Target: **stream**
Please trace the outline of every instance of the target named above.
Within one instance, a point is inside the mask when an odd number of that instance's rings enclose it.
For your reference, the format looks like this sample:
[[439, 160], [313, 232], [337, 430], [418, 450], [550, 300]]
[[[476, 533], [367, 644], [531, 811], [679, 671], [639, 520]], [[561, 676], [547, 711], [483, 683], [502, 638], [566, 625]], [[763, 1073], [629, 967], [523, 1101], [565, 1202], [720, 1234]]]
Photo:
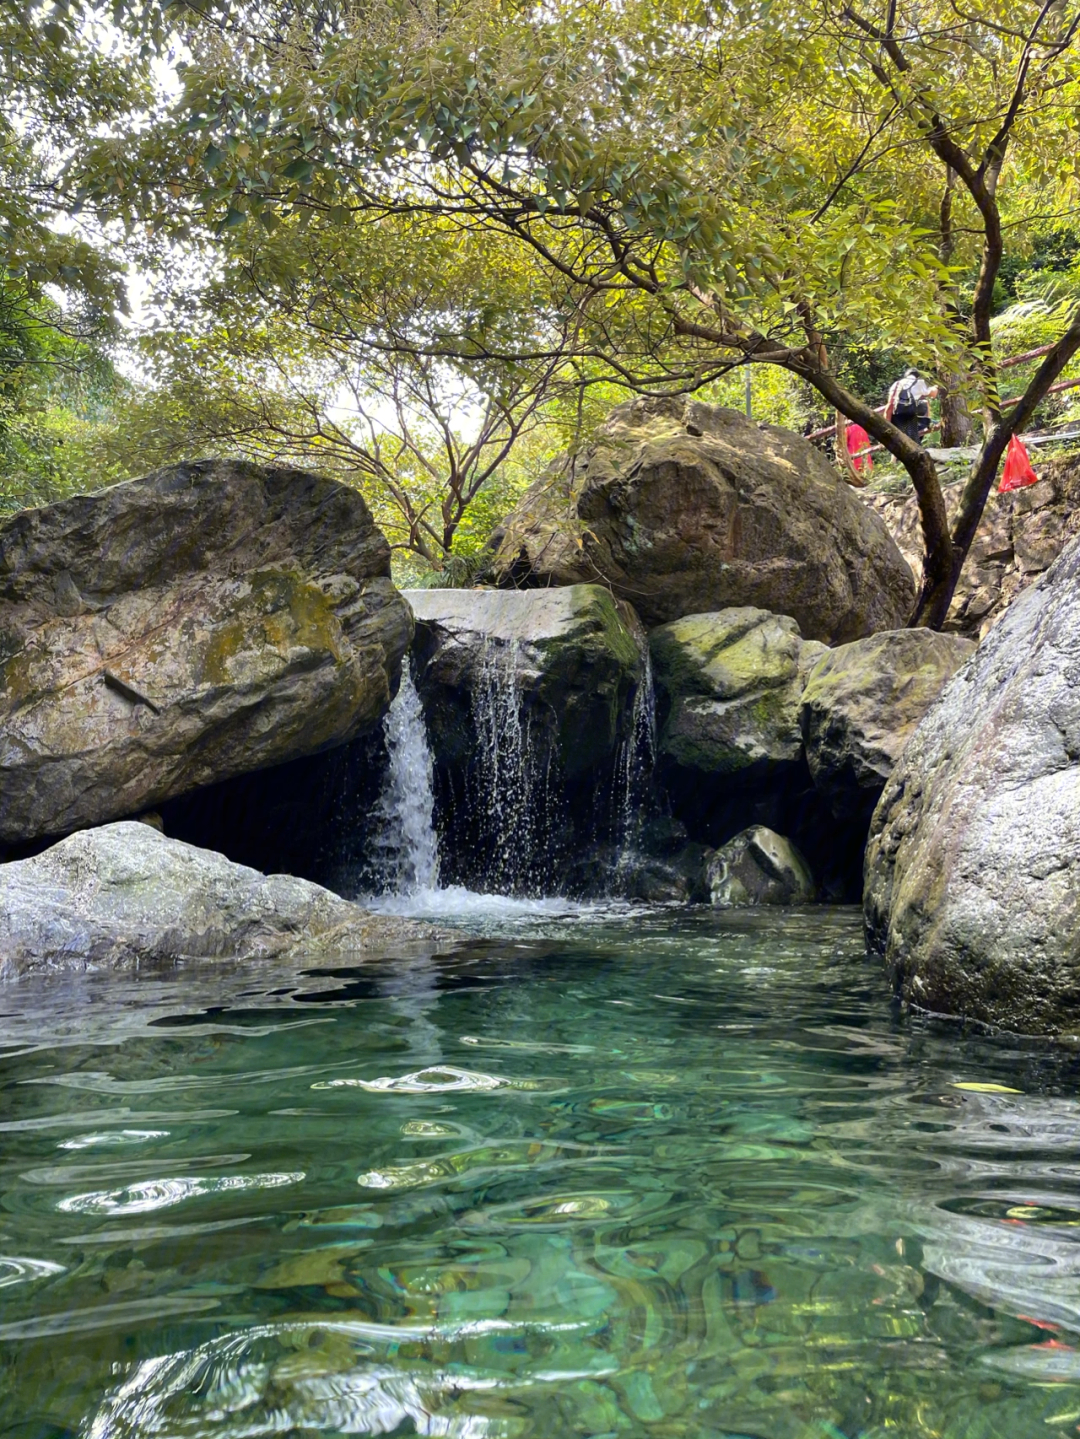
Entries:
[[475, 938], [437, 953], [421, 948], [316, 973], [297, 965], [187, 966], [166, 975], [43, 977], [8, 986], [0, 997], [0, 1433], [15, 1439], [251, 1439], [255, 1436], [438, 1435], [461, 1439], [666, 1436], [670, 1439], [1062, 1439], [1080, 1427], [1080, 1107], [1072, 1052], [898, 1016], [878, 962], [865, 956], [857, 911], [842, 908], [740, 913], [499, 899], [443, 892], [415, 895], [414, 908], [449, 911]]

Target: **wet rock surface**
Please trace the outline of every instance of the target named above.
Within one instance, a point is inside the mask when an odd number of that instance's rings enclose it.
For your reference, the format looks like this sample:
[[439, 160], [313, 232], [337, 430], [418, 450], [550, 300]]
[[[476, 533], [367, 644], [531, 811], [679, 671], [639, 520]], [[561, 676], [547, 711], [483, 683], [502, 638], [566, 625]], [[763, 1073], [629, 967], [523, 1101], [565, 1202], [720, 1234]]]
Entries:
[[75, 833], [33, 858], [0, 866], [0, 980], [40, 970], [116, 968], [151, 962], [170, 963], [185, 959], [239, 959], [290, 954], [328, 961], [403, 943], [441, 941], [454, 938], [452, 931], [393, 917], [372, 914], [318, 886], [288, 875], [265, 875], [210, 852], [167, 838], [149, 824], [125, 821]]
[[1080, 1030], [1080, 541], [1073, 540], [1048, 573], [1017, 598], [965, 667], [952, 679], [904, 749], [874, 813], [866, 859], [865, 915], [870, 943], [883, 954], [903, 998], [925, 1009], [1041, 1034]]
[[15, 844], [134, 813], [209, 784], [346, 742], [376, 725], [390, 701], [412, 630], [411, 614], [390, 581], [389, 548], [357, 491], [296, 470], [208, 461], [176, 466], [96, 494], [17, 514], [0, 526], [0, 843]]
[[711, 903], [716, 907], [725, 908], [764, 905], [787, 905], [809, 903], [816, 899], [816, 887], [808, 862], [790, 840], [764, 826], [755, 826], [741, 832], [720, 848], [705, 857], [705, 877]]
[[799, 704], [799, 721], [809, 767], [816, 788], [829, 799], [834, 814], [840, 819], [868, 818], [905, 744], [952, 674], [976, 652], [974, 641], [922, 629], [907, 629], [882, 633], [823, 653], [810, 670]]
[[583, 455], [559, 463], [530, 490], [493, 536], [489, 575], [497, 585], [522, 587], [600, 582], [634, 605], [648, 627], [711, 610], [750, 605], [796, 618], [805, 637], [835, 644], [904, 624], [915, 600], [912, 574], [884, 525], [811, 445], [784, 428], [755, 425], [737, 412], [689, 400], [638, 400], [616, 408]]

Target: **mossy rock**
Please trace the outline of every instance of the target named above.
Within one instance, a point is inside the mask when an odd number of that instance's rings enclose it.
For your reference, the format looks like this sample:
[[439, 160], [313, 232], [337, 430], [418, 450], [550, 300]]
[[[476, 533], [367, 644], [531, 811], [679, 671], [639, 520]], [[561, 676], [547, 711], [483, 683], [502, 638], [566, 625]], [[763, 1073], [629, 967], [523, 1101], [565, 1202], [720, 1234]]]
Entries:
[[211, 461], [172, 467], [101, 492], [15, 515], [0, 526], [0, 844], [15, 845], [146, 810], [206, 786], [346, 743], [375, 727], [391, 701], [412, 631], [411, 614], [390, 582], [388, 546], [358, 493], [339, 483], [295, 470]]
[[657, 686], [664, 696], [666, 715], [659, 741], [661, 757], [685, 769], [736, 777], [749, 770], [759, 773], [776, 766], [798, 763], [803, 753], [798, 720], [800, 699], [807, 670], [824, 650], [824, 645], [803, 641], [796, 620], [762, 610], [744, 607], [687, 617], [650, 631], [649, 640]]

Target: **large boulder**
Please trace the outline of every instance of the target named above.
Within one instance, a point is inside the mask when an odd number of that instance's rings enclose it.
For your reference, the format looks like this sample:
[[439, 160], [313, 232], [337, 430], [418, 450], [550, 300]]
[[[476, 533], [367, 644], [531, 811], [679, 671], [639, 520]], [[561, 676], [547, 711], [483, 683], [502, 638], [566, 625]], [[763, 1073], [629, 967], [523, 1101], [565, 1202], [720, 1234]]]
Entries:
[[658, 741], [659, 755], [670, 765], [742, 783], [763, 780], [780, 768], [797, 764], [803, 755], [798, 710], [808, 671], [825, 649], [820, 643], [803, 641], [796, 620], [748, 606], [688, 616], [650, 631], [649, 643], [657, 689], [662, 697], [663, 722]]
[[865, 910], [869, 942], [884, 955], [900, 995], [922, 1008], [1038, 1033], [1080, 1029], [1080, 541], [1073, 541], [1046, 575], [1017, 598], [965, 667], [952, 678], [901, 754], [874, 814], [866, 860]]
[[166, 468], [139, 480], [14, 516], [0, 526], [0, 844], [53, 835], [146, 809], [171, 796], [348, 741], [376, 724], [390, 702], [412, 630], [411, 614], [390, 581], [389, 550], [360, 495], [344, 485], [295, 470], [209, 461]]
[[799, 721], [811, 775], [818, 790], [828, 796], [836, 817], [846, 819], [862, 815], [868, 820], [902, 749], [948, 680], [976, 650], [973, 641], [924, 629], [906, 629], [884, 632], [825, 652], [811, 669], [801, 698]]
[[705, 876], [711, 903], [720, 908], [812, 903], [816, 896], [814, 880], [806, 860], [790, 840], [764, 826], [754, 826], [738, 834], [726, 844], [706, 857]]
[[147, 824], [127, 820], [71, 835], [35, 857], [0, 866], [0, 980], [35, 971], [111, 968], [190, 959], [243, 959], [295, 954], [308, 958], [339, 959], [400, 942], [451, 938], [450, 932], [391, 917], [372, 914], [307, 881], [284, 875], [267, 876], [211, 852], [168, 838]]
[[649, 627], [689, 615], [736, 606], [755, 606], [796, 618], [804, 636], [836, 644], [904, 624], [915, 600], [912, 574], [884, 525], [814, 447], [784, 428], [754, 425], [738, 412], [683, 399], [638, 399], [615, 409], [588, 450], [555, 466], [526, 495], [493, 536], [489, 573], [496, 584], [507, 586], [544, 586], [599, 581], [632, 604]]
[[643, 641], [635, 635], [636, 618], [601, 586], [581, 584], [556, 589], [525, 591], [427, 589], [404, 592], [418, 622], [415, 646], [418, 682], [436, 758], [455, 762], [469, 759], [476, 744], [475, 723], [477, 707], [503, 699], [515, 707], [525, 705], [555, 740], [562, 773], [571, 779], [590, 771], [609, 758], [626, 729], [630, 701], [643, 673]]

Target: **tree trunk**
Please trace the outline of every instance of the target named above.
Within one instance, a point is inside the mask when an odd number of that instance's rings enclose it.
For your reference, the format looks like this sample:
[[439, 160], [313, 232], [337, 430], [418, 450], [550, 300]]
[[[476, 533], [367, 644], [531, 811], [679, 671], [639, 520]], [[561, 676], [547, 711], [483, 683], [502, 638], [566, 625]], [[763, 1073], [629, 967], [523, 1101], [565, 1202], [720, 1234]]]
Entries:
[[973, 541], [1002, 458], [1011, 437], [1022, 430], [1049, 389], [1071, 359], [1080, 349], [1080, 310], [1078, 306], [1066, 331], [1045, 358], [1018, 403], [1011, 407], [1006, 417], [993, 424], [964, 486], [959, 509], [951, 535], [951, 575], [947, 583], [924, 584], [912, 624], [939, 629], [946, 618], [960, 573]]
[[793, 363], [789, 361], [785, 366], [804, 379], [848, 420], [858, 423], [904, 466], [910, 477], [918, 502], [924, 546], [924, 577], [912, 624], [929, 624], [921, 616], [931, 599], [947, 592], [946, 611], [956, 582], [953, 563], [953, 546], [946, 510], [935, 463], [925, 449], [864, 402], [839, 384], [831, 372], [821, 366], [814, 354], [805, 352]]
[[974, 433], [974, 423], [968, 408], [966, 398], [957, 386], [957, 376], [945, 374], [939, 378], [941, 419], [940, 430], [940, 445], [946, 449], [970, 444]]

